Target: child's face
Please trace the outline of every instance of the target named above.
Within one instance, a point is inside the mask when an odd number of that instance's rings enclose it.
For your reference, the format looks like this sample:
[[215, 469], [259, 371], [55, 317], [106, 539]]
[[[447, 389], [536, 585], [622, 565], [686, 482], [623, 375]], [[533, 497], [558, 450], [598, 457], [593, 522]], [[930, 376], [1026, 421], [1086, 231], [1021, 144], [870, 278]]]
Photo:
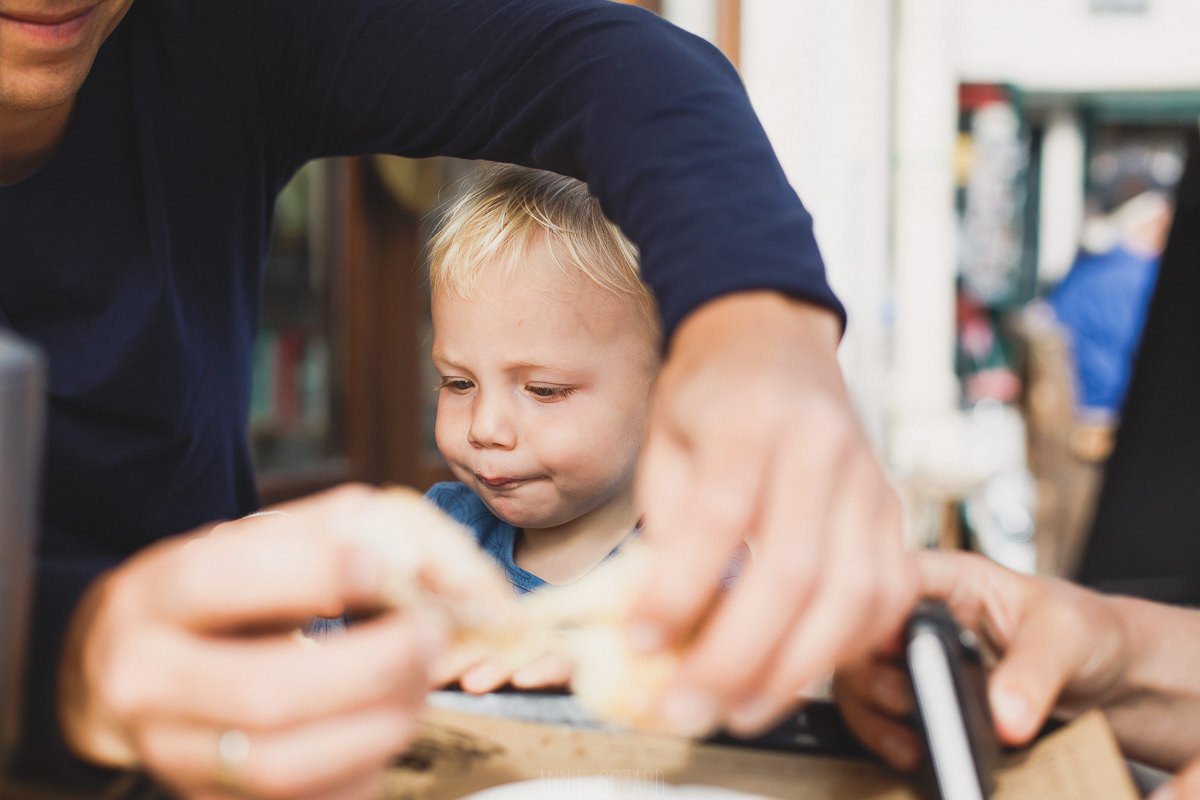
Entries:
[[501, 269], [486, 271], [468, 300], [438, 291], [433, 296], [434, 362], [441, 375], [435, 439], [456, 477], [475, 491], [499, 517], [520, 528], [550, 528], [575, 520], [618, 499], [628, 500], [658, 358], [648, 324], [640, 318], [632, 301], [616, 297], [583, 278], [571, 281], [560, 275], [540, 243], [509, 279]]

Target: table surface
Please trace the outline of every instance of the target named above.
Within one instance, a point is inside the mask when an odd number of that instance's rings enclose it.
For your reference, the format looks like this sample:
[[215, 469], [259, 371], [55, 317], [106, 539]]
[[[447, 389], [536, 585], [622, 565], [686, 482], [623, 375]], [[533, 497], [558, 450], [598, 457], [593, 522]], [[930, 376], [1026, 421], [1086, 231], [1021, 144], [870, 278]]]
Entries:
[[[418, 740], [390, 773], [387, 796], [393, 800], [449, 800], [494, 786], [535, 778], [597, 775], [611, 778], [630, 776], [667, 785], [691, 784], [723, 787], [772, 798], [918, 800], [921, 795], [915, 782], [871, 761], [748, 750], [630, 732], [608, 733], [485, 717], [446, 709], [429, 709]], [[1032, 748], [1008, 755], [998, 775], [993, 800], [1019, 800], [1032, 796], [1063, 800], [1137, 800], [1138, 796], [1106, 721], [1099, 712], [1091, 712], [1038, 742]], [[82, 800], [80, 795], [0, 781], [0, 796], [6, 800]], [[150, 797], [144, 792], [131, 794], [136, 782], [132, 779], [100, 796], [104, 800]]]

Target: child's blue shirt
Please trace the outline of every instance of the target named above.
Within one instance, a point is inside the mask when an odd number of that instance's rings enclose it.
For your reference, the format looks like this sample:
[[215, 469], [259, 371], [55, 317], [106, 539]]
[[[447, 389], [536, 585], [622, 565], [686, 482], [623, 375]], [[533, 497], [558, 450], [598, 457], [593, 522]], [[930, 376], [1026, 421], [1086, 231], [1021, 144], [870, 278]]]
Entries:
[[[443, 482], [432, 485], [425, 496], [455, 520], [469, 529], [481, 548], [499, 563], [515, 591], [522, 594], [537, 590], [548, 584], [543, 579], [519, 566], [514, 559], [514, 546], [519, 530], [496, 516], [484, 502], [465, 484], [458, 482]], [[626, 537], [607, 557], [614, 555], [630, 537]]]
[[547, 584], [544, 580], [516, 564], [514, 558], [514, 547], [518, 529], [496, 516], [480, 498], [464, 484], [459, 482], [443, 482], [432, 485], [425, 496], [455, 520], [469, 529], [481, 548], [500, 564], [514, 589], [521, 594], [534, 591]]

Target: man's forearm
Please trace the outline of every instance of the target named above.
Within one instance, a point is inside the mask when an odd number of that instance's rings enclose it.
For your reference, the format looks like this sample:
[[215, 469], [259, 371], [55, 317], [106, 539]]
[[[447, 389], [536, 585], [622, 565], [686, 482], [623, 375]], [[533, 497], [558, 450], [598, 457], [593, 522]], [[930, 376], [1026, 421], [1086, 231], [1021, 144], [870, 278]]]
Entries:
[[1200, 751], [1200, 610], [1178, 608], [1131, 598], [1115, 597], [1110, 599], [1125, 630], [1129, 662], [1122, 681], [1110, 700], [1103, 704], [1123, 750], [1130, 757], [1169, 769], [1176, 769]]

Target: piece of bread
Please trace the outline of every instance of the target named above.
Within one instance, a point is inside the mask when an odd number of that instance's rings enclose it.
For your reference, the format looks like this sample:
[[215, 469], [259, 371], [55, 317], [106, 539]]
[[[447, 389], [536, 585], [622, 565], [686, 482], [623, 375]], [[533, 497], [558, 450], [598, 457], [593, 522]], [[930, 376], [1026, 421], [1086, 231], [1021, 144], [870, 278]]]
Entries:
[[495, 638], [498, 643], [511, 640], [516, 619], [516, 599], [501, 570], [477, 545], [470, 532], [413, 489], [393, 488], [379, 493], [359, 511], [346, 527], [348, 537], [359, 541], [383, 560], [387, 579], [386, 595], [390, 604], [398, 608], [443, 616], [452, 631], [463, 636]]
[[572, 584], [548, 588], [522, 599], [520, 606], [527, 641], [537, 639], [543, 652], [553, 652], [570, 657], [575, 664], [570, 687], [582, 705], [600, 720], [640, 730], [659, 730], [663, 728], [655, 713], [662, 690], [678, 670], [678, 654], [669, 650], [649, 655], [634, 652], [628, 641], [626, 625], [632, 605], [649, 580], [652, 562], [649, 545], [636, 540], [623, 547], [621, 551]]
[[546, 652], [569, 656], [575, 664], [571, 686], [581, 703], [601, 720], [638, 729], [657, 729], [653, 707], [663, 687], [676, 671], [678, 659], [671, 651], [648, 656], [634, 653], [627, 642], [625, 625], [631, 605], [649, 577], [651, 562], [649, 546], [636, 540], [576, 582], [517, 598], [499, 567], [480, 550], [469, 532], [414, 490], [392, 488], [364, 506], [349, 528], [348, 535], [361, 540], [385, 561], [390, 602], [397, 607], [442, 616], [453, 633], [449, 658], [469, 662], [483, 653], [517, 667]]

